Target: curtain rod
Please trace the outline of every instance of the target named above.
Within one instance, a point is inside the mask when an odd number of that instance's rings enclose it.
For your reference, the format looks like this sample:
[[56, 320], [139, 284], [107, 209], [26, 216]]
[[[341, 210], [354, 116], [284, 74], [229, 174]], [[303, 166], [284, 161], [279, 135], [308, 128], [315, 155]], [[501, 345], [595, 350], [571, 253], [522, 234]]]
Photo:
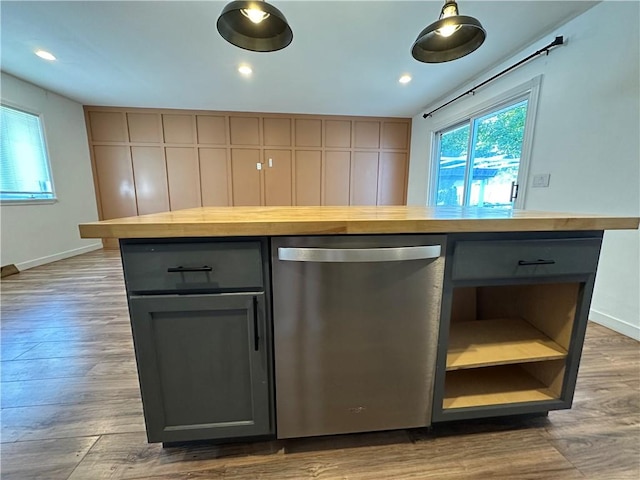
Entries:
[[427, 113], [423, 114], [423, 119], [432, 116], [432, 114], [456, 101], [466, 95], [475, 93], [476, 90], [503, 75], [525, 63], [535, 57], [543, 53], [548, 54], [551, 49], [564, 43], [563, 36], [557, 36], [551, 43], [513, 65], [500, 72], [476, 86], [461, 94], [437, 108]]

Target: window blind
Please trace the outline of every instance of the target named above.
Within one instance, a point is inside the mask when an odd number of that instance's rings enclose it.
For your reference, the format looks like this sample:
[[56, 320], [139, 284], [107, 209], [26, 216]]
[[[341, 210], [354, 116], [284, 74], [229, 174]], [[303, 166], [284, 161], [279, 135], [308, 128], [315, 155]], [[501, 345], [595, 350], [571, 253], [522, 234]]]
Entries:
[[48, 162], [45, 142], [41, 122], [39, 116], [6, 106], [1, 104], [0, 109], [0, 200], [24, 200], [53, 199], [54, 195], [51, 175]]

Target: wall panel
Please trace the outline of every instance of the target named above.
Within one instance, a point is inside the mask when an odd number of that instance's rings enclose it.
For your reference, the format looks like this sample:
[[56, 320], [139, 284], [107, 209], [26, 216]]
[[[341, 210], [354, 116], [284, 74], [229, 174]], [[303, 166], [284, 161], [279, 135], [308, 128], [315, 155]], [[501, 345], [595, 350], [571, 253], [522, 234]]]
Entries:
[[295, 147], [322, 147], [322, 120], [318, 119], [295, 119]]
[[265, 150], [263, 167], [264, 173], [264, 205], [269, 206], [292, 206], [292, 169], [291, 150]]
[[322, 151], [299, 151], [296, 152], [295, 161], [295, 199], [294, 204], [308, 206], [321, 205], [321, 183], [322, 161]]
[[332, 148], [351, 148], [351, 126], [352, 122], [348, 120], [325, 120], [325, 147]]
[[378, 192], [378, 174], [379, 164], [378, 166], [379, 154], [376, 152], [355, 152], [351, 168], [350, 201], [350, 205], [376, 205]]
[[403, 122], [385, 121], [382, 125], [382, 148], [387, 149], [397, 149], [404, 150], [409, 142], [409, 124]]
[[[405, 204], [411, 119], [311, 115], [104, 107], [84, 107], [91, 149], [95, 166], [94, 178], [99, 206], [104, 202], [107, 215], [147, 213], [201, 206], [254, 205], [369, 205]], [[105, 167], [105, 150], [99, 150], [108, 146], [120, 148], [114, 167]], [[127, 160], [132, 173], [130, 178], [125, 169]], [[269, 158], [273, 158], [273, 166], [269, 168]]]
[[263, 122], [264, 130], [264, 146], [291, 146], [291, 120], [288, 118], [264, 118]]
[[197, 142], [201, 144], [226, 145], [227, 143], [227, 124], [226, 117], [222, 116], [204, 115], [196, 115], [197, 131]]
[[379, 148], [380, 144], [380, 122], [368, 121], [354, 121], [354, 146], [357, 148]]
[[202, 198], [202, 206], [230, 206], [229, 189], [229, 172], [227, 156], [227, 150], [223, 148], [199, 148], [200, 177]]
[[231, 152], [232, 176], [233, 206], [258, 206], [262, 204], [261, 171], [257, 169], [257, 164], [261, 162], [261, 151], [258, 149], [241, 149], [233, 148]]
[[141, 147], [131, 147], [131, 152], [138, 211], [139, 215], [169, 211], [169, 200], [167, 180], [167, 172], [162, 150], [160, 147]]
[[165, 143], [188, 144], [193, 144], [195, 140], [194, 121], [193, 115], [179, 114], [163, 114], [162, 117], [163, 125], [164, 141]]
[[380, 156], [378, 179], [378, 205], [403, 205], [405, 197], [407, 172], [408, 162], [406, 153], [382, 152]]
[[96, 174], [102, 209], [101, 216], [102, 220], [138, 215], [137, 211], [132, 166], [129, 148], [124, 146], [94, 146], [93, 151]]
[[351, 152], [345, 151], [325, 151], [323, 179], [323, 187], [324, 193], [323, 200], [323, 204], [331, 206], [350, 205], [350, 188], [351, 166]]
[[92, 141], [107, 142], [125, 142], [127, 139], [127, 133], [125, 117], [124, 113], [120, 112], [89, 112], [89, 126], [88, 130], [90, 133]]
[[127, 119], [129, 134], [129, 139], [131, 142], [142, 143], [158, 143], [162, 141], [160, 119], [160, 115], [156, 113], [127, 113]]
[[230, 119], [230, 140], [232, 145], [260, 145], [260, 129], [259, 127], [260, 121], [259, 117], [232, 117]]
[[165, 149], [170, 206], [172, 211], [176, 210], [192, 208], [202, 206], [201, 198], [199, 165], [197, 156], [194, 148], [168, 147]]

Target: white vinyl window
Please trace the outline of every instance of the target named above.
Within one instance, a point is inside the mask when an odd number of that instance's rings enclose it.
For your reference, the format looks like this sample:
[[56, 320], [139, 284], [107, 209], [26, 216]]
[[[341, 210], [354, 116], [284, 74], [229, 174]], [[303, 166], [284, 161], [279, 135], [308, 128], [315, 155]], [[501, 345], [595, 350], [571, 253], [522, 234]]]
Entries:
[[430, 193], [430, 204], [437, 206], [471, 206], [501, 208], [522, 207], [523, 187], [527, 173], [527, 165], [532, 134], [534, 113], [539, 80], [519, 94], [500, 99], [434, 132]]
[[15, 108], [0, 104], [0, 201], [8, 203], [27, 203], [50, 202], [55, 200], [55, 196], [49, 163], [43, 127], [40, 116]]

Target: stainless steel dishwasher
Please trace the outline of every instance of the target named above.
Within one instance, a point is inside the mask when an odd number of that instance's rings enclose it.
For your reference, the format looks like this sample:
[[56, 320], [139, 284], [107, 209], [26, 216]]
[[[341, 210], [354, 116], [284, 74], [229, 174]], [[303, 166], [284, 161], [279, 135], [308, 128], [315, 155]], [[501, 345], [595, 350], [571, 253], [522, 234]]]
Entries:
[[432, 397], [444, 264], [445, 237], [437, 235], [378, 235], [372, 236], [278, 237], [271, 239], [274, 323], [277, 432], [278, 438], [286, 438], [429, 426], [431, 421]]

